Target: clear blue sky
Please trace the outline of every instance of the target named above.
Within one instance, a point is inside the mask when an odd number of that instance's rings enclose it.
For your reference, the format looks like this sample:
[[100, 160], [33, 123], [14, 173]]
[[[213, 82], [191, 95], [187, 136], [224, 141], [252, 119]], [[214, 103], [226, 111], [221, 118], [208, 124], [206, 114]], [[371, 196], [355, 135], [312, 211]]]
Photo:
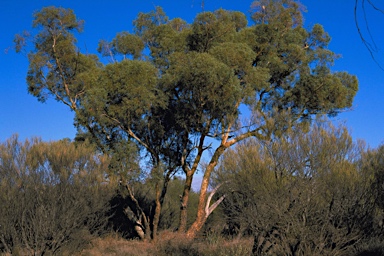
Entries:
[[[46, 6], [60, 6], [73, 9], [76, 15], [85, 21], [84, 33], [79, 38], [78, 46], [82, 52], [96, 53], [97, 44], [100, 39], [111, 40], [117, 32], [126, 31], [132, 31], [132, 21], [136, 16], [138, 12], [147, 12], [153, 10], [156, 5], [162, 6], [170, 18], [180, 17], [191, 23], [197, 12], [201, 11], [201, 0], [113, 0], [109, 1], [93, 0], [41, 0], [37, 1], [25, 0], [0, 0], [0, 22], [1, 26], [0, 57], [0, 141], [4, 141], [14, 133], [18, 133], [21, 139], [38, 136], [47, 141], [65, 138], [74, 138], [76, 131], [73, 125], [73, 113], [69, 111], [67, 107], [50, 99], [44, 105], [27, 93], [27, 86], [25, 80], [28, 64], [26, 56], [14, 53], [13, 49], [6, 50], [12, 46], [12, 41], [15, 34], [31, 28], [33, 12], [37, 11]], [[302, 4], [306, 6], [308, 11], [305, 15], [305, 25], [308, 29], [318, 22], [323, 25], [332, 38], [330, 49], [342, 56], [336, 63], [332, 70], [349, 72], [358, 76], [360, 89], [354, 102], [353, 110], [341, 114], [336, 119], [344, 122], [351, 132], [354, 139], [364, 139], [370, 146], [375, 147], [384, 142], [384, 113], [383, 109], [384, 83], [384, 71], [378, 67], [361, 41], [357, 32], [354, 21], [354, 0], [301, 0]], [[382, 30], [384, 23], [384, 15], [380, 15], [371, 9], [367, 9], [371, 32], [375, 39], [379, 50], [376, 56], [379, 62], [384, 66], [384, 40]], [[252, 1], [244, 0], [205, 0], [205, 11], [211, 11], [221, 7], [225, 9], [242, 11], [248, 13], [249, 7]]]

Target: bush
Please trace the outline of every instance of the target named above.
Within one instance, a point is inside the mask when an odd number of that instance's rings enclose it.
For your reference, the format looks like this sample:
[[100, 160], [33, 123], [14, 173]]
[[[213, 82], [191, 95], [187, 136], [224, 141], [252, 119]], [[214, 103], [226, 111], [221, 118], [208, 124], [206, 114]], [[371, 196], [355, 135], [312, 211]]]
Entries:
[[384, 256], [384, 241], [383, 241], [380, 239], [372, 239], [369, 241], [365, 241], [367, 242], [361, 245], [356, 248], [356, 252], [355, 256]]
[[372, 175], [362, 168], [363, 147], [359, 144], [355, 144], [344, 127], [327, 126], [318, 122], [308, 131], [298, 129], [264, 144], [256, 140], [241, 144], [226, 153], [217, 171], [216, 183], [230, 181], [220, 192], [227, 195], [221, 206], [226, 215], [228, 226], [238, 227], [235, 231], [240, 233], [250, 231], [255, 238], [253, 252], [256, 255], [351, 255], [355, 247], [366, 239], [370, 238], [375, 225], [374, 220], [376, 210], [374, 194], [370, 192]]
[[67, 140], [45, 143], [37, 139], [27, 140], [23, 143], [19, 142], [17, 136], [14, 136], [6, 142], [0, 145], [0, 237], [1, 244], [0, 249], [4, 252], [14, 254], [35, 254], [33, 255], [71, 253], [81, 249], [87, 244], [92, 234], [104, 232], [108, 218], [106, 214], [108, 201], [111, 196], [111, 191], [107, 185], [101, 185], [102, 177], [108, 160], [97, 155], [91, 146], [85, 144], [76, 146]]

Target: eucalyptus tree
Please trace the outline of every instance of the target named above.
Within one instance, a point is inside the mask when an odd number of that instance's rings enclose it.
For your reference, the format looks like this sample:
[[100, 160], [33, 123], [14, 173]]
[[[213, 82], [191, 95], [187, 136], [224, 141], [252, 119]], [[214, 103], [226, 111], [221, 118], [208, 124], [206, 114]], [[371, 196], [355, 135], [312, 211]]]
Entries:
[[[299, 123], [310, 120], [313, 115], [335, 115], [351, 106], [358, 86], [356, 77], [345, 72], [331, 72], [330, 67], [337, 56], [327, 48], [330, 38], [320, 24], [307, 31], [303, 26], [301, 5], [291, 0], [270, 1], [263, 0], [252, 3], [252, 25], [248, 25], [247, 17], [241, 12], [220, 9], [213, 12], [201, 12], [190, 25], [180, 18], [169, 19], [160, 7], [148, 13], [140, 13], [135, 21], [133, 33], [121, 32], [111, 42], [101, 41], [98, 48], [102, 55], [110, 57], [111, 63], [105, 65], [100, 63], [95, 56], [81, 54], [75, 45], [74, 30], [80, 30], [80, 24], [71, 11], [58, 8], [44, 9], [36, 15], [34, 24], [42, 28], [36, 39], [35, 51], [30, 53], [30, 68], [28, 74], [29, 91], [41, 100], [50, 94], [76, 111], [76, 122], [79, 127], [85, 128], [100, 145], [113, 145], [117, 142], [132, 141], [146, 153], [151, 167], [151, 175], [161, 181], [156, 187], [158, 215], [170, 176], [181, 170], [185, 176], [185, 183], [181, 198], [181, 209], [179, 231], [187, 231], [187, 210], [192, 181], [204, 157], [204, 152], [212, 151], [207, 164], [204, 168], [196, 219], [187, 232], [187, 237], [194, 237], [201, 228], [209, 215], [223, 198], [210, 206], [211, 197], [208, 192], [211, 175], [223, 153], [238, 142], [254, 137], [265, 141]], [[248, 108], [251, 114], [246, 118], [239, 110]]]

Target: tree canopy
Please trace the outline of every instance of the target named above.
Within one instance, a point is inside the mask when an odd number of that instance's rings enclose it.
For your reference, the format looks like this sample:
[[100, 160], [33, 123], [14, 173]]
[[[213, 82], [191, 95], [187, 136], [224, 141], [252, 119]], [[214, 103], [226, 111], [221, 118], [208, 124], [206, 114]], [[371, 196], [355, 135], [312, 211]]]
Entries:
[[[182, 197], [179, 230], [184, 232], [187, 228], [186, 215], [192, 180], [201, 163], [204, 153], [209, 149], [212, 153], [204, 169], [196, 220], [189, 229], [188, 236], [193, 237], [201, 228], [211, 211], [206, 211], [207, 195], [211, 174], [224, 150], [241, 141], [253, 137], [268, 141], [282, 134], [296, 124], [309, 121], [316, 115], [335, 115], [351, 107], [358, 88], [357, 78], [346, 72], [333, 72], [331, 68], [337, 55], [327, 48], [331, 38], [318, 23], [308, 30], [303, 25], [302, 8], [297, 2], [290, 0], [260, 0], [253, 3], [251, 16], [252, 22], [249, 26], [246, 16], [240, 12], [220, 9], [213, 12], [201, 12], [190, 25], [180, 18], [170, 19], [160, 7], [148, 13], [139, 13], [134, 23], [134, 31], [118, 33], [112, 42], [101, 41], [98, 49], [101, 55], [110, 57], [111, 63], [105, 64], [94, 55], [82, 53], [76, 46], [76, 33], [81, 31], [82, 22], [68, 9], [48, 7], [35, 14], [34, 27], [38, 28], [34, 46], [29, 55], [30, 65], [27, 77], [29, 92], [43, 101], [51, 96], [69, 106], [76, 114], [76, 125], [91, 135], [101, 148], [113, 150], [121, 142], [134, 142], [148, 157], [153, 175], [162, 176], [164, 194], [170, 177], [177, 171], [185, 173], [185, 184]], [[246, 119], [240, 110], [245, 108], [252, 112]], [[218, 147], [212, 148], [212, 139], [218, 140]]]

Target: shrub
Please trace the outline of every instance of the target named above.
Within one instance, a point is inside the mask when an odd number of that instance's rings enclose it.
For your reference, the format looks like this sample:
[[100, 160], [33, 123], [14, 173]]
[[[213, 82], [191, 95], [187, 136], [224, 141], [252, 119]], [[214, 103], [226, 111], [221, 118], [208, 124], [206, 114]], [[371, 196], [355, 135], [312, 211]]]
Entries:
[[0, 249], [4, 252], [15, 254], [21, 251], [25, 254], [57, 254], [70, 253], [82, 249], [89, 241], [91, 234], [103, 232], [108, 218], [106, 214], [108, 201], [111, 195], [111, 191], [107, 185], [101, 185], [103, 173], [108, 160], [97, 155], [91, 146], [85, 144], [76, 146], [67, 140], [45, 143], [37, 139], [27, 140], [23, 143], [19, 142], [17, 136], [13, 137], [0, 145], [0, 238], [1, 244]]

